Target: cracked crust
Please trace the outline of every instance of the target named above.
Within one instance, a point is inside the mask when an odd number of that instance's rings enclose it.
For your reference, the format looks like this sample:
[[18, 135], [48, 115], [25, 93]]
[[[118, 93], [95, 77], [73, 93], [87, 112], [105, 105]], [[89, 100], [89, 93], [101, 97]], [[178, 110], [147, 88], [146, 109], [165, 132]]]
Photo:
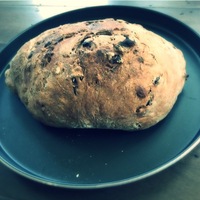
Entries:
[[35, 118], [48, 125], [58, 127], [89, 128], [104, 128], [128, 130], [134, 130], [145, 129], [154, 125], [164, 118], [170, 111], [176, 101], [177, 97], [182, 90], [184, 85], [186, 76], [185, 61], [182, 52], [176, 48], [173, 44], [167, 41], [163, 38], [137, 24], [132, 24], [122, 20], [106, 19], [101, 20], [88, 21], [65, 25], [48, 30], [24, 44], [10, 63], [10, 67], [6, 72], [6, 84], [17, 93], [23, 103]]

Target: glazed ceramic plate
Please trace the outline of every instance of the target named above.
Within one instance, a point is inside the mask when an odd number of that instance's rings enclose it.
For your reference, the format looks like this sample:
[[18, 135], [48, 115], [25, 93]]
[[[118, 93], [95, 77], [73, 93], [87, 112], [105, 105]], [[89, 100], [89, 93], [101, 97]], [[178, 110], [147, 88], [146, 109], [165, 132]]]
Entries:
[[[192, 150], [199, 143], [200, 137], [200, 65], [200, 38], [195, 32], [179, 21], [163, 14], [153, 11], [135, 7], [117, 6], [102, 6], [100, 7], [90, 7], [61, 14], [43, 21], [27, 30], [13, 40], [0, 54], [0, 160], [11, 169], [20, 174], [30, 179], [43, 183], [56, 186], [70, 188], [90, 188], [107, 187], [130, 183], [147, 177], [165, 169], [179, 160]], [[183, 51], [187, 64], [187, 71], [189, 78], [173, 109], [165, 119], [153, 127], [144, 131], [134, 132], [116, 131], [112, 130], [80, 129], [60, 129], [47, 127], [32, 118], [30, 114], [25, 108], [18, 98], [6, 87], [5, 83], [4, 72], [10, 60], [20, 47], [20, 46], [33, 37], [45, 30], [63, 24], [87, 20], [108, 18], [109, 17], [118, 18], [126, 20], [130, 22], [142, 24], [146, 28], [155, 32], [170, 41]]]

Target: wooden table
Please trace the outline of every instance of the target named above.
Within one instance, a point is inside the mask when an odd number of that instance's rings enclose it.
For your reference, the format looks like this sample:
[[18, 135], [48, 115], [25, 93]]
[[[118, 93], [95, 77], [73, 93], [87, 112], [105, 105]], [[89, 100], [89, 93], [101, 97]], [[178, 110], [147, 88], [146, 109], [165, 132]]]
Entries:
[[[141, 181], [117, 188], [112, 188], [101, 190], [79, 191], [67, 189], [54, 188], [30, 181], [8, 169], [0, 163], [0, 200], [9, 200], [13, 199], [18, 200], [42, 200], [46, 199], [51, 200], [58, 199], [60, 200], [65, 199], [80, 200], [89, 199], [94, 200], [99, 199], [103, 200], [107, 199], [114, 200], [167, 200], [200, 200], [200, 144], [187, 156], [176, 164], [158, 174]], [[136, 1], [132, 0], [126, 1], [118, 1], [114, 0], [106, 1], [105, 0], [97, 1], [88, 0], [86, 4], [84, 1], [45, 1], [40, 0], [26, 1], [4, 1], [0, 0], [0, 50], [4, 47], [15, 37], [27, 28], [44, 19], [59, 13], [71, 10], [78, 8], [96, 5], [115, 5], [113, 4], [135, 6], [148, 8], [154, 10], [170, 15], [185, 23], [200, 34], [200, 25], [199, 21], [200, 15], [200, 1]]]

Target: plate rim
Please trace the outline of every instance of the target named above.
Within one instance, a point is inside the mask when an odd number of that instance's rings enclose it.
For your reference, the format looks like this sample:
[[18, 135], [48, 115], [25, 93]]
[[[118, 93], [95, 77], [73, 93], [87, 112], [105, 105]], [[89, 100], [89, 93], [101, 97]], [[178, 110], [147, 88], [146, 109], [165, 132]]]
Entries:
[[[181, 152], [175, 157], [168, 162], [162, 165], [161, 165], [153, 170], [149, 171], [148, 173], [144, 173], [139, 176], [132, 177], [125, 179], [124, 179], [117, 181], [113, 181], [105, 183], [89, 184], [78, 184], [80, 185], [72, 184], [66, 184], [63, 180], [62, 182], [64, 183], [59, 183], [56, 181], [51, 181], [40, 177], [33, 174], [28, 173], [12, 165], [7, 161], [0, 155], [0, 162], [6, 166], [11, 170], [20, 175], [23, 177], [41, 184], [57, 187], [61, 188], [72, 189], [95, 189], [108, 188], [120, 186], [136, 182], [147, 178], [159, 173], [172, 166], [182, 159], [187, 155], [199, 144], [200, 144], [200, 134], [195, 141], [187, 148], [185, 148], [185, 150]], [[197, 134], [199, 134], [200, 132], [199, 130]]]
[[[129, 178], [116, 181], [112, 181], [104, 183], [81, 184], [75, 185], [77, 184], [66, 184], [66, 180], [59, 183], [56, 181], [52, 181], [49, 179], [42, 178], [35, 174], [30, 172], [30, 173], [25, 172], [23, 167], [18, 164], [22, 169], [12, 165], [5, 159], [0, 154], [0, 162], [2, 163], [10, 169], [18, 174], [22, 175], [22, 176], [34, 181], [44, 184], [63, 188], [76, 189], [89, 189], [104, 188], [118, 186], [123, 185], [141, 180], [156, 174], [173, 165], [183, 158], [195, 148], [200, 142], [200, 129], [196, 134], [196, 135], [190, 143], [181, 151], [173, 158], [167, 162], [148, 172]], [[180, 21], [166, 14], [153, 10], [145, 8], [132, 6], [116, 5], [104, 5], [102, 6], [94, 6], [81, 8], [61, 13], [41, 21], [30, 27], [26, 29], [20, 33], [7, 44], [0, 52], [0, 56], [5, 55], [10, 48], [15, 45], [16, 41], [17, 41], [33, 29], [37, 28], [37, 26], [41, 26], [42, 24], [52, 20], [56, 17], [60, 17], [69, 13], [73, 14], [75, 12], [80, 12], [84, 10], [91, 10], [95, 9], [112, 7], [112, 9], [117, 8], [126, 8], [134, 10], [134, 9], [153, 14], [157, 15], [169, 20], [174, 21], [177, 23], [197, 38], [200, 44], [200, 35], [187, 25]], [[4, 62], [0, 62], [0, 77], [1, 77], [10, 59], [15, 55], [13, 54], [6, 58]], [[199, 57], [200, 55], [200, 49], [198, 50], [195, 46], [195, 51]], [[3, 153], [6, 153], [3, 149], [0, 141], [0, 151], [3, 150]], [[14, 162], [16, 162], [7, 154], [5, 154]], [[191, 44], [196, 46], [196, 42]], [[194, 38], [193, 39], [195, 42]], [[23, 43], [25, 42], [20, 42]]]

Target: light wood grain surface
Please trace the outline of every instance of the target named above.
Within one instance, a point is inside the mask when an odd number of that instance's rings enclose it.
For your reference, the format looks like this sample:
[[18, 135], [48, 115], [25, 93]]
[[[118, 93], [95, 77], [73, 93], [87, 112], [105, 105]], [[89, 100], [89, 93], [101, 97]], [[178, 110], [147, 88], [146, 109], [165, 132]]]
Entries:
[[[89, 199], [93, 200], [97, 199], [124, 200], [190, 200], [200, 200], [200, 145], [198, 145], [190, 154], [180, 161], [166, 170], [158, 174], [141, 181], [118, 188], [112, 188], [103, 190], [85, 191], [79, 191], [53, 188], [32, 182], [16, 174], [8, 169], [0, 163], [0, 200], [7, 200], [11, 199], [20, 200], [41, 200], [46, 199], [50, 200], [57, 199], [61, 200], [63, 199], [80, 200]], [[60, 13], [79, 8], [97, 5], [127, 5], [147, 8], [161, 12], [176, 18], [189, 26], [195, 31], [200, 34], [200, 1], [136, 1], [132, 0], [126, 1], [118, 1], [114, 0], [106, 1], [105, 0], [99, 1], [84, 0], [80, 1], [76, 0], [72, 1], [44, 1], [40, 0], [26, 1], [4, 1], [0, 0], [0, 50], [4, 47], [15, 37], [24, 30], [38, 22], [44, 19]]]

